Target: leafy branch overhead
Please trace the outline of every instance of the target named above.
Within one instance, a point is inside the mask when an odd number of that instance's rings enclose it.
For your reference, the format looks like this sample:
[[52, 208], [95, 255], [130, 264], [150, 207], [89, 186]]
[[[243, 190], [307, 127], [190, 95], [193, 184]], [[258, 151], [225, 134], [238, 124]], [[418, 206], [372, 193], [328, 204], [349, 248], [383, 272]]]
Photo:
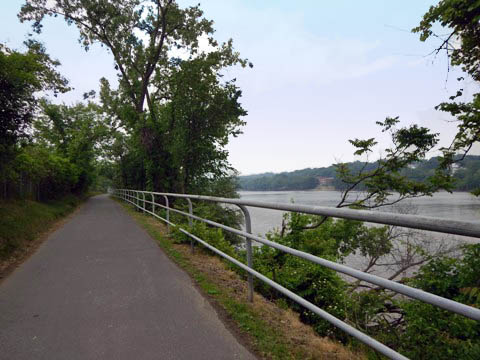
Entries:
[[[87, 51], [92, 44], [98, 43], [108, 48], [114, 57], [115, 68], [119, 73], [122, 94], [132, 103], [137, 113], [143, 113], [146, 102], [150, 111], [156, 99], [152, 97], [151, 86], [156, 84], [154, 80], [169, 66], [169, 50], [185, 51], [191, 57], [200, 52], [200, 39], [205, 36], [210, 46], [217, 47], [217, 43], [211, 36], [213, 32], [213, 22], [202, 18], [203, 13], [198, 6], [183, 9], [173, 0], [154, 0], [148, 1], [132, 0], [120, 1], [70, 0], [63, 1], [27, 0], [19, 15], [20, 21], [33, 21], [33, 28], [38, 34], [42, 31], [44, 16], [63, 17], [69, 25], [75, 24], [80, 33], [79, 41]], [[220, 48], [219, 52], [229, 56], [223, 65], [230, 65], [238, 62], [245, 66], [246, 60], [241, 59], [238, 53], [233, 52], [230, 42]]]
[[[392, 205], [404, 199], [420, 196], [429, 195], [440, 189], [450, 190], [453, 184], [450, 175], [440, 170], [433, 175], [419, 181], [406, 176], [405, 170], [416, 165], [426, 157], [427, 153], [433, 149], [438, 142], [438, 134], [431, 133], [429, 129], [415, 125], [398, 129], [394, 127], [399, 123], [399, 118], [388, 118], [383, 122], [376, 122], [382, 128], [382, 132], [389, 132], [391, 136], [392, 146], [385, 150], [385, 155], [372, 164], [368, 160], [368, 154], [372, 152], [377, 143], [374, 138], [364, 140], [354, 139], [349, 142], [356, 148], [354, 155], [367, 156], [367, 160], [359, 170], [354, 170], [345, 163], [336, 164], [337, 177], [345, 184], [343, 190], [341, 199], [337, 207], [351, 206], [361, 208], [373, 208], [386, 205]], [[361, 194], [352, 195], [353, 190], [363, 190]]]
[[[425, 41], [432, 37], [441, 39], [440, 45], [436, 48], [436, 52], [444, 51], [448, 57], [451, 65], [459, 67], [476, 82], [480, 81], [480, 2], [469, 0], [444, 0], [431, 7], [424, 16], [419, 26], [412, 31], [420, 34], [420, 40]], [[454, 137], [450, 146], [442, 149], [443, 153], [443, 158], [440, 164], [442, 169], [447, 169], [451, 164], [463, 160], [466, 154], [470, 152], [474, 144], [480, 141], [480, 93], [474, 93], [471, 99], [456, 101], [463, 96], [463, 89], [459, 89], [457, 94], [451, 97], [449, 102], [442, 102], [436, 108], [452, 115], [458, 124], [457, 133]], [[449, 30], [449, 34], [443, 37], [436, 35], [432, 29], [436, 23]], [[463, 81], [464, 77], [459, 77], [457, 81]], [[476, 194], [480, 193], [480, 188], [475, 191]]]

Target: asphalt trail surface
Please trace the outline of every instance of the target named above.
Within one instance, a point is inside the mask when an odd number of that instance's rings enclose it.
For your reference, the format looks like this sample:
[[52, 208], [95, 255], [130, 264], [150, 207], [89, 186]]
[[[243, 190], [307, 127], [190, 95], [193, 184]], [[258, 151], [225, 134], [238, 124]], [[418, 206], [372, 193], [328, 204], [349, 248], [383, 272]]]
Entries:
[[237, 341], [219, 319], [215, 311], [196, 289], [187, 275], [168, 259], [146, 232], [116, 203], [106, 196], [97, 196], [89, 200], [72, 219], [48, 238], [36, 253], [0, 284], [0, 359], [206, 359], [255, 359], [253, 355]]

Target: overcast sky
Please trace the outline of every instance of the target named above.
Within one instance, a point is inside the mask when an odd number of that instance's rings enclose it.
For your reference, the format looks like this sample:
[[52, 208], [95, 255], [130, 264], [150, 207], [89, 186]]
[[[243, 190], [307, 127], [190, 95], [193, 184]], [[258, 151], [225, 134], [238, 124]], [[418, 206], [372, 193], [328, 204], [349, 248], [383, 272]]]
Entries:
[[[392, 1], [386, 0], [370, 1], [340, 0], [336, 1], [230, 0], [206, 0], [200, 3], [207, 18], [214, 20], [217, 39], [223, 41], [233, 37], [235, 49], [254, 63], [254, 69], [231, 69], [226, 72], [226, 77], [235, 77], [243, 92], [242, 104], [248, 112], [244, 134], [232, 140], [228, 147], [232, 165], [244, 175], [269, 171], [276, 172], [306, 168], [328, 166], [337, 161], [350, 161], [354, 159], [348, 139], [378, 137], [380, 141], [379, 151], [388, 145], [388, 138], [382, 135], [375, 121], [383, 121], [386, 116], [400, 116], [403, 125], [414, 123], [428, 127], [441, 134], [441, 145], [448, 145], [455, 132], [455, 126], [446, 115], [434, 110], [434, 106], [447, 99], [459, 86], [455, 79], [461, 74], [454, 71], [447, 75], [447, 63], [444, 55], [437, 57], [427, 56], [439, 42], [422, 43], [409, 30], [418, 24], [422, 16], [435, 1], [413, 0]], [[114, 81], [116, 77], [111, 56], [99, 46], [95, 46], [88, 52], [83, 51], [77, 41], [78, 33], [73, 26], [67, 26], [61, 19], [49, 19], [44, 26], [44, 32], [38, 37], [46, 46], [49, 53], [62, 62], [61, 72], [69, 79], [75, 90], [60, 99], [68, 103], [80, 100], [84, 92], [98, 88], [98, 80], [104, 76]], [[30, 29], [29, 24], [20, 24], [16, 16], [23, 0], [3, 0], [0, 5], [0, 42], [12, 48], [22, 49], [21, 45]], [[186, 7], [199, 1], [178, 1]], [[464, 87], [473, 90], [474, 85], [467, 79]]]

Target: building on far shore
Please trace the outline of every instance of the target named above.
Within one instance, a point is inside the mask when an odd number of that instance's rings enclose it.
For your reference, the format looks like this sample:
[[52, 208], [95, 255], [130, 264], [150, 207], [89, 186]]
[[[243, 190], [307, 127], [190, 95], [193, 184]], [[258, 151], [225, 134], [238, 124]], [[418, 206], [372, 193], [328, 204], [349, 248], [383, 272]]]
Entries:
[[317, 190], [335, 190], [334, 186], [333, 185], [334, 177], [328, 177], [318, 176], [317, 179], [318, 183], [316, 189]]

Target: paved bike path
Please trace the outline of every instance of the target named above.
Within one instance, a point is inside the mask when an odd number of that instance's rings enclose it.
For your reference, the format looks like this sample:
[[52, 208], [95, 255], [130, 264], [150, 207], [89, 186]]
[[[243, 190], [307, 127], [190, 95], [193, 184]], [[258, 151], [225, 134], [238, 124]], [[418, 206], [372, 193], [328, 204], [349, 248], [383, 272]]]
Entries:
[[0, 359], [167, 359], [255, 359], [252, 355], [236, 340], [219, 319], [215, 311], [194, 287], [189, 277], [168, 259], [146, 232], [116, 203], [106, 196], [97, 196], [89, 200], [72, 219], [48, 238], [36, 253], [0, 284]]

